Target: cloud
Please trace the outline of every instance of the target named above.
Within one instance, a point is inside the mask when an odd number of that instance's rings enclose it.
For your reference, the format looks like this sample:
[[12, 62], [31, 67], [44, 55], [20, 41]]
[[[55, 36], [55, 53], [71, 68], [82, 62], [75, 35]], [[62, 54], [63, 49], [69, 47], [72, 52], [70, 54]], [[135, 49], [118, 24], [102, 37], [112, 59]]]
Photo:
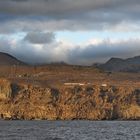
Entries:
[[86, 42], [85, 44], [81, 44], [78, 46], [72, 46], [72, 44], [64, 41], [63, 40], [59, 41], [55, 40], [50, 44], [32, 44], [28, 42], [24, 39], [19, 41], [20, 40], [16, 40], [8, 39], [6, 40], [4, 39], [0, 41], [0, 51], [8, 52], [9, 53], [26, 62], [31, 63], [42, 63], [59, 62], [63, 61], [69, 63], [69, 64], [73, 64], [90, 65], [96, 62], [104, 62], [113, 57], [127, 58], [127, 57], [139, 55], [140, 50], [139, 45], [140, 47], [140, 38], [134, 39], [134, 38], [122, 40], [106, 39], [107, 40], [101, 39], [103, 40], [96, 38], [98, 39], [92, 39], [95, 41]]
[[[132, 11], [137, 11], [140, 3], [139, 0], [116, 0], [75, 0], [38, 0], [3, 0], [5, 1], [0, 1], [1, 8], [0, 11], [3, 12], [13, 14], [20, 14], [18, 15], [25, 14], [44, 14], [48, 16], [49, 15], [53, 16], [62, 14], [60, 15], [63, 15], [61, 16], [68, 15], [75, 13], [75, 14], [86, 13], [93, 11], [102, 11], [106, 12], [111, 10], [114, 11], [118, 10], [125, 11], [129, 8]], [[134, 10], [134, 6], [136, 7]]]
[[40, 33], [36, 32], [31, 32], [27, 34], [24, 39], [26, 41], [28, 41], [33, 44], [48, 44], [52, 43], [55, 39], [55, 35], [51, 32], [45, 33], [38, 32]]
[[17, 31], [25, 29], [31, 30], [36, 27], [41, 31], [45, 29], [49, 29], [53, 31], [64, 30], [74, 30], [72, 31], [79, 30], [112, 30], [116, 29], [120, 31], [126, 26], [125, 31], [130, 30], [128, 31], [140, 29], [139, 27], [140, 17], [139, 18], [140, 10], [140, 1], [138, 0], [85, 0], [48, 0], [5, 0], [0, 2], [0, 17], [3, 20], [0, 20], [0, 24], [5, 27], [3, 30], [7, 28], [11, 31]]
[[81, 65], [96, 63], [94, 62], [98, 62], [102, 63], [106, 61], [112, 57], [125, 58], [134, 56], [139, 55], [140, 50], [139, 45], [140, 47], [140, 39], [136, 39], [132, 38], [133, 39], [118, 40], [110, 39], [99, 41], [99, 43], [96, 43], [98, 42], [98, 38], [96, 42], [88, 45], [83, 47], [80, 46], [76, 48], [73, 48], [69, 53], [69, 61], [70, 63], [83, 64]]
[[[114, 33], [119, 32], [120, 34], [126, 32], [135, 34], [140, 32], [140, 1], [138, 0], [5, 0], [1, 0], [0, 3], [0, 51], [8, 52], [29, 63], [35, 62], [40, 63], [55, 61], [65, 61], [69, 63], [78, 64], [90, 64], [94, 62], [103, 62], [113, 56], [120, 57], [128, 57], [136, 55], [140, 52], [139, 45], [140, 47], [140, 40], [137, 34], [129, 39], [126, 34], [126, 40], [119, 39], [114, 41], [113, 38], [108, 39], [94, 39], [94, 41], [87, 42], [84, 44], [79, 44], [79, 46], [67, 42], [56, 37], [54, 33], [66, 31], [73, 31], [71, 32], [81, 31], [84, 35], [84, 31], [89, 32], [99, 32], [104, 35], [100, 36], [106, 36], [106, 31]], [[25, 35], [22, 39], [18, 34], [23, 32]], [[15, 36], [11, 39], [10, 36]], [[80, 35], [78, 39], [79, 41]]]

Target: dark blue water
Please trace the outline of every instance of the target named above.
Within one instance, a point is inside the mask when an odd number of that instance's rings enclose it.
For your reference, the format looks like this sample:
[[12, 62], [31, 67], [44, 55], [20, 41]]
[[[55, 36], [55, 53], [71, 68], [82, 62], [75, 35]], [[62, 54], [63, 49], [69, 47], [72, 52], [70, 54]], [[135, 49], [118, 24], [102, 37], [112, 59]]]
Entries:
[[0, 140], [140, 140], [140, 121], [0, 121]]

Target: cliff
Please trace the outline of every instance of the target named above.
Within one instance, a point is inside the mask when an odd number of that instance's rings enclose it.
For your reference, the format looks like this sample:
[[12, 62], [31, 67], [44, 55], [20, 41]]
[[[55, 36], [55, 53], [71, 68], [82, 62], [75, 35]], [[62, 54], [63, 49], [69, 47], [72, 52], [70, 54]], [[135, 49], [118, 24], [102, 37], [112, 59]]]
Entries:
[[22, 119], [31, 120], [35, 119], [58, 120], [71, 120], [75, 119], [98, 120], [112, 120], [116, 119], [123, 120], [140, 120], [140, 89], [136, 87], [125, 86], [121, 86], [117, 87], [109, 85], [78, 85], [68, 86], [64, 85], [59, 88], [44, 88], [30, 85], [10, 83], [8, 80], [0, 79], [0, 115], [1, 119]]

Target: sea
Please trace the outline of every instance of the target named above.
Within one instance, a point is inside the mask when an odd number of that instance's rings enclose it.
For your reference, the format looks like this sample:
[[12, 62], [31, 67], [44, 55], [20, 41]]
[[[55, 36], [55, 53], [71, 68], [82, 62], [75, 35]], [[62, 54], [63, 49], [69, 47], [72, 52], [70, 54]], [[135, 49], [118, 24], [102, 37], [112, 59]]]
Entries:
[[42, 121], [38, 120], [36, 121], [0, 121], [0, 140], [140, 140], [140, 121], [82, 121], [78, 120], [70, 121]]

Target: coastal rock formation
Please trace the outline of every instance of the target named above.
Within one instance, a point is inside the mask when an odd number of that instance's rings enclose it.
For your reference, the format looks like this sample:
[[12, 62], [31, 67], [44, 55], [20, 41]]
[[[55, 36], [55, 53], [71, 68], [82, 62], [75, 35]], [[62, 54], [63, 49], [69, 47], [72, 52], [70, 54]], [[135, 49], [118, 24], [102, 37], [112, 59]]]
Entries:
[[0, 100], [4, 100], [11, 97], [12, 92], [11, 87], [11, 83], [8, 81], [4, 79], [1, 79], [0, 82]]
[[135, 87], [117, 87], [109, 85], [105, 86], [99, 85], [83, 85], [81, 86], [77, 85], [71, 86], [67, 86], [63, 85], [62, 87], [58, 88], [44, 88], [31, 85], [19, 84], [10, 83], [9, 81], [5, 80], [0, 80], [0, 85], [1, 89], [0, 94], [0, 115], [2, 119], [19, 119], [32, 120], [36, 119], [36, 120], [40, 119], [51, 120], [72, 120], [76, 119], [95, 120], [112, 120], [116, 119], [125, 120], [140, 120], [140, 89]]

